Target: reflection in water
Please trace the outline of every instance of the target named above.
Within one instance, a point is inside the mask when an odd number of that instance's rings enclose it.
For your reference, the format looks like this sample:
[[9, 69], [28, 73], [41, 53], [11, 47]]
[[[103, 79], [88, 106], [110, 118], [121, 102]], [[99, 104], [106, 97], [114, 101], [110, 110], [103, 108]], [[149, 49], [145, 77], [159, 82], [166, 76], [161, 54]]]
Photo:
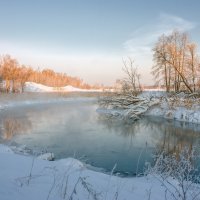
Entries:
[[109, 132], [113, 132], [125, 138], [129, 141], [129, 148], [127, 149], [131, 149], [133, 146], [133, 140], [137, 132], [141, 132], [137, 129], [139, 129], [139, 126], [140, 122], [138, 121], [131, 122], [129, 121], [125, 121], [109, 118], [102, 116], [104, 115], [99, 115], [98, 118], [98, 123], [99, 123], [106, 127], [107, 130], [109, 130]]
[[30, 130], [32, 125], [30, 121], [25, 118], [19, 118], [21, 119], [14, 118], [10, 117], [12, 118], [6, 118], [2, 120], [2, 124], [3, 126], [1, 134], [2, 139], [4, 140], [8, 140], [12, 139], [15, 135], [28, 133], [28, 130]]
[[130, 141], [130, 145], [134, 144], [133, 143], [134, 137], [137, 137], [137, 133], [140, 133], [146, 130], [146, 138], [150, 134], [151, 139], [144, 138], [146, 145], [152, 146], [153, 141], [156, 153], [162, 152], [164, 151], [169, 154], [174, 154], [178, 156], [185, 148], [189, 149], [190, 151], [194, 148], [198, 147], [200, 142], [200, 125], [196, 124], [193, 124], [185, 122], [181, 122], [169, 120], [165, 120], [160, 118], [154, 117], [145, 117], [142, 119], [131, 124], [128, 122], [119, 121], [115, 119], [110, 119], [106, 118], [106, 119], [102, 116], [99, 117], [99, 122], [103, 124], [108, 130], [118, 133], [124, 137], [128, 137]]
[[[106, 118], [106, 119], [102, 116], [98, 117], [99, 123], [103, 124], [106, 128], [117, 133], [125, 137], [132, 137], [137, 134], [135, 133], [141, 132], [141, 128], [142, 129], [148, 130], [152, 137], [153, 135], [153, 140], [158, 142], [157, 143], [157, 147], [160, 149], [164, 149], [169, 151], [178, 146], [181, 147], [197, 142], [196, 139], [200, 139], [200, 125], [196, 124], [192, 124], [188, 123], [162, 119], [163, 118], [151, 117], [143, 117], [142, 119], [131, 124], [124, 121], [120, 121], [115, 119], [110, 119]], [[157, 137], [158, 135], [163, 137]]]
[[131, 122], [116, 119], [104, 117], [103, 115], [99, 115], [98, 118], [98, 122], [105, 126], [107, 130], [113, 131], [120, 134], [121, 135], [125, 137], [133, 136], [137, 131], [139, 123], [139, 121], [137, 121], [130, 123]]
[[[198, 145], [200, 140], [200, 126], [177, 122], [170, 121], [159, 118], [145, 117], [140, 120], [133, 123], [104, 118], [96, 112], [97, 105], [92, 101], [76, 100], [57, 103], [42, 104], [38, 105], [16, 107], [11, 110], [1, 111], [0, 116], [1, 138], [11, 140], [19, 144], [26, 144], [28, 148], [35, 149], [45, 149], [54, 153], [57, 159], [62, 158], [76, 156], [77, 158], [84, 157], [88, 164], [111, 171], [113, 167], [117, 163], [116, 171], [121, 172], [126, 172], [131, 175], [137, 172], [143, 172], [145, 161], [152, 161], [152, 155], [156, 150], [163, 151], [164, 148], [168, 153], [180, 152], [183, 147], [187, 146], [191, 148]], [[30, 134], [24, 134], [28, 132]]]
[[161, 152], [164, 151], [169, 153], [172, 154], [174, 153], [178, 155], [185, 147], [191, 149], [198, 146], [200, 137], [200, 126], [196, 124], [192, 124], [180, 122], [176, 122], [164, 120], [160, 120], [156, 118], [149, 118], [149, 123], [153, 122], [155, 128], [156, 127], [157, 127], [157, 131], [162, 133], [162, 140], [156, 144], [156, 149]]

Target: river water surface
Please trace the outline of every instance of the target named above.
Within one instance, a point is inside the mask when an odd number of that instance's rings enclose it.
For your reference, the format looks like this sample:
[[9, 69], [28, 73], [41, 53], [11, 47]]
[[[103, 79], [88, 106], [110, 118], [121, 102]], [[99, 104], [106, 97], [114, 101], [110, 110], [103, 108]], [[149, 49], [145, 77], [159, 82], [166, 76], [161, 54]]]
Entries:
[[138, 173], [143, 173], [146, 162], [152, 162], [153, 158], [152, 155], [155, 151], [164, 149], [171, 153], [176, 152], [180, 152], [184, 146], [190, 147], [199, 145], [200, 141], [200, 127], [199, 125], [176, 122], [154, 117], [145, 117], [140, 120], [133, 123], [129, 123], [122, 121], [108, 119], [96, 112], [98, 106], [94, 98], [70, 98], [66, 101], [52, 102], [28, 105], [23, 105], [7, 108], [0, 112], [0, 142], [12, 145], [25, 145], [32, 150], [53, 152], [56, 159], [71, 157], [75, 157], [92, 166], [109, 172], [115, 166], [115, 172], [127, 175], [134, 175]]

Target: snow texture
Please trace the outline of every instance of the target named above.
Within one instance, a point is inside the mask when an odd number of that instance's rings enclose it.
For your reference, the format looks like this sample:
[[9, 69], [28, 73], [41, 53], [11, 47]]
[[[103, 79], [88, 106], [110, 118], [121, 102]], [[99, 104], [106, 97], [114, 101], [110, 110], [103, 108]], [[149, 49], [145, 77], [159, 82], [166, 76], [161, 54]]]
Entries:
[[43, 154], [37, 157], [39, 159], [45, 160], [52, 161], [56, 158], [55, 157], [53, 153], [46, 153], [44, 154]]
[[86, 89], [82, 89], [74, 87], [70, 85], [63, 87], [50, 87], [40, 84], [32, 82], [26, 82], [25, 85], [24, 91], [27, 92], [102, 92], [102, 90], [95, 90], [91, 89], [91, 90]]
[[112, 199], [125, 200], [140, 200], [147, 199], [160, 200], [165, 199], [165, 191], [162, 185], [156, 178], [151, 176], [143, 177], [124, 178], [93, 171], [88, 169], [79, 161], [72, 158], [69, 158], [56, 161], [51, 161], [43, 160], [32, 157], [15, 154], [7, 147], [3, 145], [0, 145], [0, 190], [0, 199], [5, 200], [36, 200], [34, 199], [41, 200], [59, 200], [68, 199], [75, 200], [79, 199], [83, 200], [90, 199], [108, 200]]
[[121, 107], [118, 105], [117, 109], [115, 105], [114, 102], [112, 107], [112, 100], [111, 102], [111, 106], [107, 107], [101, 107], [96, 111], [100, 113], [100, 114], [104, 114], [109, 117], [110, 116], [118, 117], [121, 119], [126, 119], [126, 115], [127, 116], [131, 118], [131, 115], [128, 114], [132, 112], [134, 113], [132, 114], [136, 114], [136, 118], [141, 115], [156, 116], [161, 117], [167, 119], [180, 121], [184, 122], [200, 124], [200, 98], [191, 97], [191, 96], [187, 94], [181, 93], [175, 95], [167, 94], [166, 92], [162, 91], [145, 91], [138, 96], [138, 97], [143, 104], [142, 107], [137, 103], [132, 105], [127, 108]]
[[145, 114], [146, 115], [157, 116], [162, 117], [168, 119], [180, 121], [185, 122], [200, 124], [200, 107], [199, 98], [192, 98], [187, 95], [183, 93], [180, 93], [173, 97], [168, 97], [165, 93], [161, 92], [156, 92], [158, 93], [150, 94], [155, 98], [160, 99], [160, 103], [156, 106], [152, 106]]

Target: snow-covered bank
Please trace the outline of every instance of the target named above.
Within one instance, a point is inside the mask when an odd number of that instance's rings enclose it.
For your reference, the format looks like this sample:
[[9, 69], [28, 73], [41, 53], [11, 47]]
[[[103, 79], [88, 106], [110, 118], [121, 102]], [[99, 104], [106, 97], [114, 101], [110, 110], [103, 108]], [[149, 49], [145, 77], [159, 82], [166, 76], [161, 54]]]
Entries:
[[[47, 199], [52, 200], [70, 199], [73, 200], [77, 199], [84, 200], [88, 199], [107, 200], [115, 199], [120, 200], [140, 200], [147, 199], [160, 200], [165, 199], [165, 189], [162, 185], [156, 178], [151, 176], [131, 178], [123, 178], [109, 175], [89, 170], [82, 163], [77, 160], [70, 158], [54, 161], [48, 161], [26, 156], [14, 154], [9, 148], [3, 145], [0, 145], [0, 198], [3, 200], [36, 200], [43, 200]], [[172, 197], [167, 199], [173, 199]]]
[[25, 84], [24, 91], [27, 92], [102, 92], [102, 90], [86, 89], [77, 88], [70, 85], [68, 85], [64, 87], [50, 87], [40, 84], [32, 82], [26, 82]]
[[171, 96], [164, 93], [157, 93], [151, 97], [157, 99], [161, 102], [155, 106], [150, 107], [146, 113], [144, 114], [146, 115], [157, 116], [162, 117], [166, 119], [176, 120], [180, 121], [185, 122], [200, 124], [200, 103], [199, 98], [190, 97], [190, 96], [183, 93], [180, 93], [176, 95]]
[[[103, 106], [96, 111], [101, 114], [105, 114], [106, 116], [117, 117], [123, 119], [137, 119], [143, 115], [154, 116], [158, 116], [167, 119], [175, 120], [192, 123], [200, 124], [200, 98], [197, 98], [194, 96], [182, 93], [176, 94], [168, 94], [162, 91], [146, 91], [142, 93], [137, 97], [125, 96], [113, 96], [103, 99]], [[102, 104], [100, 101], [100, 105]]]
[[145, 115], [156, 116], [162, 117], [166, 119], [176, 120], [185, 122], [194, 123], [200, 124], [200, 112], [199, 108], [190, 108], [190, 109], [183, 107], [178, 107], [170, 109], [163, 108], [162, 106], [160, 107], [156, 107], [149, 109], [150, 110], [146, 112]]

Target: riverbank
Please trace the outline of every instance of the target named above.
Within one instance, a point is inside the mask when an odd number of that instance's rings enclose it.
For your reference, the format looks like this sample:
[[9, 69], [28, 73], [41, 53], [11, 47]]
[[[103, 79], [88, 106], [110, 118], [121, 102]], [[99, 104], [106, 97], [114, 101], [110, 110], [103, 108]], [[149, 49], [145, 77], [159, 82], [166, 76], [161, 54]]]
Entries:
[[177, 94], [162, 92], [164, 91], [146, 91], [137, 96], [137, 97], [129, 95], [111, 95], [105, 98], [104, 97], [100, 99], [100, 108], [96, 111], [102, 114], [104, 114], [109, 117], [114, 117], [119, 118], [123, 120], [136, 120], [145, 115], [148, 116], [152, 116], [161, 117], [165, 119], [177, 120], [178, 121], [191, 123], [200, 124], [200, 99], [197, 95], [193, 95], [182, 93]]
[[160, 200], [165, 199], [165, 189], [159, 181], [155, 177], [151, 176], [131, 178], [123, 178], [115, 176], [105, 174], [89, 170], [79, 161], [71, 158], [63, 159], [56, 161], [51, 161], [41, 160], [37, 158], [15, 154], [7, 147], [3, 145], [0, 145], [0, 188], [0, 193], [1, 199], [8, 200], [34, 200], [36, 199], [41, 200], [50, 199], [48, 200], [79, 199], [83, 200], [87, 199], [108, 200], [113, 199], [122, 200], [140, 200], [147, 199]]
[[176, 94], [166, 94], [161, 92], [160, 95], [155, 93], [151, 98], [157, 99], [160, 102], [154, 106], [150, 107], [146, 113], [144, 114], [146, 115], [162, 117], [166, 119], [176, 120], [179, 121], [191, 123], [200, 124], [200, 98], [187, 94], [181, 93], [174, 95]]
[[[14, 200], [12, 199], [21, 200], [34, 199], [42, 200], [47, 199], [51, 200], [71, 199], [69, 200], [79, 199], [83, 200], [87, 199], [108, 200], [112, 199], [121, 200], [133, 200], [140, 200], [147, 199], [160, 200], [165, 199], [166, 189], [160, 181], [154, 176], [150, 175], [142, 177], [126, 178], [116, 176], [113, 176], [111, 171], [110, 175], [90, 170], [82, 163], [80, 161], [70, 158], [49, 162], [51, 161], [42, 160], [35, 157], [16, 154], [9, 148], [3, 145], [0, 145], [0, 195], [2, 199], [9, 200]], [[29, 101], [34, 96], [29, 96], [29, 94], [23, 94], [26, 96], [19, 96], [17, 102], [23, 103], [27, 101], [31, 104], [34, 103]], [[53, 96], [56, 94], [52, 94], [45, 100], [47, 101], [58, 100], [58, 96]], [[178, 187], [178, 182], [174, 179], [169, 182]], [[173, 198], [169, 193], [167, 199], [171, 200]], [[34, 101], [38, 103], [38, 98], [35, 97]], [[16, 98], [13, 98], [11, 102], [15, 102]], [[44, 93], [43, 100], [47, 97]]]

